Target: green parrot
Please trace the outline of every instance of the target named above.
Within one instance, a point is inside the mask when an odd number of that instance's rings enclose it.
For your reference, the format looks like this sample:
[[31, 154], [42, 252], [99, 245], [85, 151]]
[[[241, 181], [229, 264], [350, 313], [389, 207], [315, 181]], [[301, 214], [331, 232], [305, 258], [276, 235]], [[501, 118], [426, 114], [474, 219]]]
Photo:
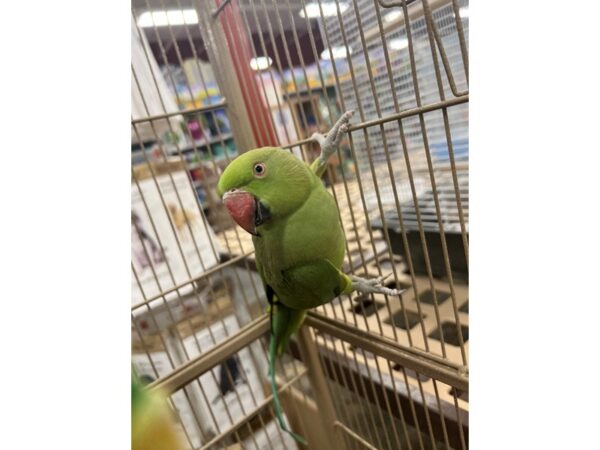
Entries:
[[269, 348], [269, 372], [276, 414], [280, 427], [300, 442], [305, 443], [302, 437], [290, 431], [284, 422], [275, 381], [275, 360], [286, 348], [291, 335], [300, 328], [307, 310], [329, 302], [338, 296], [356, 291], [400, 295], [400, 291], [381, 286], [384, 277], [369, 280], [343, 273], [341, 269], [345, 253], [345, 238], [334, 199], [324, 186], [320, 178], [327, 168], [327, 160], [336, 150], [343, 135], [347, 131], [353, 111], [348, 111], [342, 116], [326, 136], [316, 133], [311, 138], [321, 146], [321, 154], [310, 166], [281, 148], [267, 147], [251, 150], [239, 156], [226, 167], [218, 183], [218, 191], [229, 213], [238, 225], [253, 235], [256, 265], [264, 285], [271, 315], [271, 338]]

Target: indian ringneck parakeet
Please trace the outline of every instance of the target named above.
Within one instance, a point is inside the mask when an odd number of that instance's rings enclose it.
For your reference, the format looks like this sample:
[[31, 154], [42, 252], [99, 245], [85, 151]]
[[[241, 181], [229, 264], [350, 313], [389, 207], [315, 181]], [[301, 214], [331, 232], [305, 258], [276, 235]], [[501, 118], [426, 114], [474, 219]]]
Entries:
[[327, 168], [327, 160], [336, 150], [343, 135], [347, 131], [353, 111], [348, 111], [342, 116], [326, 136], [316, 133], [312, 137], [321, 147], [321, 155], [309, 166], [289, 152], [279, 148], [267, 147], [251, 150], [239, 156], [227, 166], [219, 180], [218, 191], [229, 213], [238, 225], [253, 235], [256, 265], [264, 285], [271, 312], [271, 337], [269, 349], [269, 369], [276, 413], [280, 427], [304, 444], [303, 438], [290, 431], [283, 420], [275, 380], [275, 360], [285, 349], [291, 335], [301, 327], [307, 310], [329, 302], [338, 296], [356, 291], [400, 295], [399, 291], [381, 286], [384, 277], [369, 280], [343, 273], [341, 269], [345, 253], [345, 238], [334, 199], [324, 186], [320, 178]]

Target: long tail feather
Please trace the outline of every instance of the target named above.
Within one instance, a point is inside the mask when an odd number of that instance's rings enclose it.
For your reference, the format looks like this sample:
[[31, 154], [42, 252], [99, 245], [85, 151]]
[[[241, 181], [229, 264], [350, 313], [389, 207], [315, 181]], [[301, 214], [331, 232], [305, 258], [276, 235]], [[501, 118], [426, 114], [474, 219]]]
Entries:
[[[290, 336], [301, 324], [305, 313], [302, 311], [296, 311], [288, 308], [280, 304], [271, 306], [271, 327], [272, 331], [269, 348], [269, 374], [275, 409], [275, 413], [280, 427], [297, 441], [307, 446], [307, 444], [304, 438], [290, 430], [284, 420], [275, 378], [275, 363], [277, 358], [285, 348]], [[297, 315], [302, 314], [301, 320]]]

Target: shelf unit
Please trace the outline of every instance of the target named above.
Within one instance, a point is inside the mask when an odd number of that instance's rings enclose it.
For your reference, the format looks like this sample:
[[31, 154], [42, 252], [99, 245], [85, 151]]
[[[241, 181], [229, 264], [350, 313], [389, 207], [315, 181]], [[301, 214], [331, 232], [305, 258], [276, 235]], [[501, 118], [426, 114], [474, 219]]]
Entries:
[[[385, 30], [383, 37], [380, 32], [375, 9], [371, 0], [358, 0], [355, 4], [342, 13], [341, 21], [336, 17], [324, 19], [331, 47], [344, 46], [346, 40], [350, 48], [348, 60], [340, 60], [336, 62], [340, 76], [340, 89], [338, 93], [343, 99], [347, 109], [355, 109], [359, 120], [361, 107], [366, 122], [396, 112], [390, 88], [393, 79], [399, 110], [404, 111], [418, 107], [413, 82], [406, 29], [400, 18], [393, 24], [383, 21]], [[369, 147], [364, 133], [357, 131], [352, 135], [357, 156], [357, 163], [366, 188], [366, 201], [369, 208], [376, 208], [377, 198], [373, 177], [377, 179], [380, 191], [380, 198], [383, 203], [394, 204], [394, 198], [387, 166], [384, 136], [392, 163], [403, 172], [405, 165], [399, 130], [397, 122], [390, 122], [381, 127], [368, 128]], [[422, 106], [440, 101], [425, 19], [416, 3], [413, 10], [409, 6], [410, 26], [414, 49], [416, 71]], [[440, 35], [458, 91], [468, 90], [456, 27], [452, 3], [432, 2], [433, 18]], [[449, 166], [448, 157], [449, 152], [442, 112], [438, 110], [424, 115], [425, 127], [432, 156], [436, 170], [444, 170]], [[468, 103], [447, 108], [455, 160], [457, 164], [468, 162]], [[408, 151], [411, 158], [420, 163], [424, 158], [424, 140], [419, 117], [414, 116], [402, 120]], [[454, 98], [438, 52], [438, 61], [442, 75], [443, 91], [446, 99]], [[422, 173], [416, 182], [425, 184], [424, 189], [430, 189], [427, 166], [412, 169]], [[355, 12], [355, 6], [364, 31], [365, 47], [363, 45]], [[383, 45], [387, 46], [392, 72], [388, 73]], [[401, 177], [396, 177], [398, 191], [405, 191], [407, 187], [400, 183]], [[463, 19], [465, 38], [468, 42], [468, 20]], [[380, 9], [381, 15], [402, 8]], [[354, 83], [349, 74], [350, 62], [354, 73]], [[466, 0], [459, 0], [459, 7], [467, 6]], [[375, 165], [375, 174], [371, 174], [370, 161]], [[375, 100], [379, 103], [380, 115], [377, 110]], [[369, 76], [369, 67], [373, 81], [373, 88]]]
[[[226, 120], [216, 121], [217, 114], [221, 114], [221, 120], [225, 115], [225, 107], [207, 111], [182, 111], [182, 116], [185, 121], [180, 125], [189, 127], [183, 135], [188, 138], [176, 143], [172, 142], [166, 143], [154, 141], [146, 142], [142, 145], [132, 145], [132, 165], [144, 164], [147, 159], [151, 161], [162, 160], [164, 156], [169, 160], [179, 159], [180, 153], [185, 162], [185, 169], [189, 174], [198, 198], [207, 215], [211, 216], [216, 201], [211, 196], [221, 171], [226, 164], [229, 158], [234, 158], [238, 154], [233, 137]], [[192, 141], [191, 137], [194, 132], [203, 136]], [[192, 122], [194, 126], [193, 132], [190, 126]], [[142, 154], [145, 148], [146, 157]]]
[[165, 150], [169, 155], [178, 155], [180, 152], [184, 154], [194, 152], [195, 148], [199, 150], [207, 150], [209, 146], [210, 146], [233, 140], [233, 135], [230, 133], [223, 133], [220, 137], [216, 138], [196, 140], [194, 142], [182, 147], [178, 149], [176, 146], [170, 147]]

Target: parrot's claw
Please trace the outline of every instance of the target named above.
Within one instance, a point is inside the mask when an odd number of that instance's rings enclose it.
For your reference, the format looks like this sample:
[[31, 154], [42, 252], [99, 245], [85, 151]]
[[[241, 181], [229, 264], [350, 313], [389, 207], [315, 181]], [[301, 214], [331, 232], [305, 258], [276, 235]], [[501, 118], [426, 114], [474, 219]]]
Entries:
[[378, 277], [373, 279], [368, 279], [364, 281], [367, 281], [371, 286], [375, 286], [382, 285], [384, 281], [392, 275], [392, 273], [391, 272], [386, 275]]
[[407, 290], [405, 289], [399, 290], [395, 289], [391, 289], [386, 287], [382, 285], [384, 280], [389, 277], [390, 274], [371, 279], [367, 279], [359, 277], [353, 275], [349, 276], [352, 282], [352, 285], [355, 291], [358, 291], [364, 293], [378, 293], [386, 295], [399, 296]]
[[321, 148], [321, 152], [320, 159], [325, 162], [337, 149], [345, 133], [349, 130], [350, 126], [349, 122], [354, 113], [354, 110], [350, 110], [345, 112], [326, 135], [315, 133], [311, 136], [311, 140], [316, 141]]

